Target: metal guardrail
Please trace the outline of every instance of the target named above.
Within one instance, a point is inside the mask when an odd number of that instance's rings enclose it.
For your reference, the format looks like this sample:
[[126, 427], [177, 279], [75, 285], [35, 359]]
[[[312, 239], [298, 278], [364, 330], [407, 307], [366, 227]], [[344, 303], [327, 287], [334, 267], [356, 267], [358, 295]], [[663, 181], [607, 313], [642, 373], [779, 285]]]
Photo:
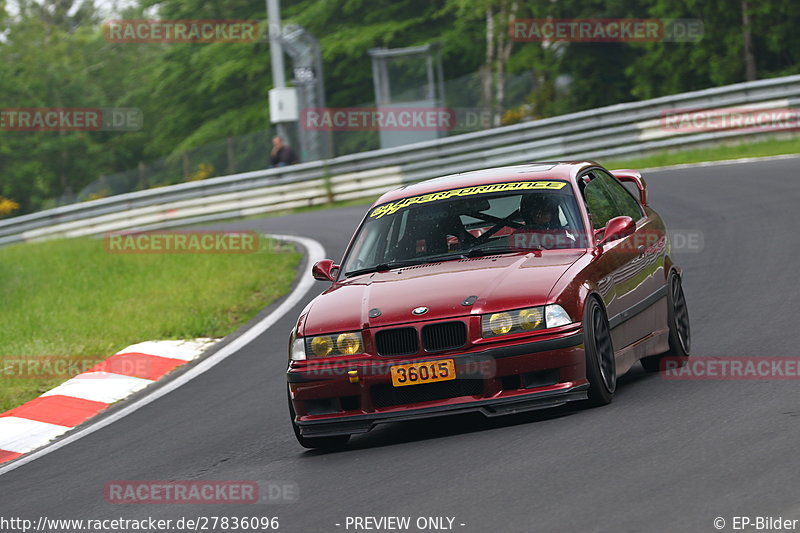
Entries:
[[149, 229], [247, 216], [297, 207], [323, 204], [331, 201], [376, 195], [401, 184], [458, 172], [541, 160], [599, 158], [629, 156], [649, 151], [718, 141], [742, 135], [754, 135], [752, 131], [683, 132], [666, 130], [661, 124], [662, 112], [676, 109], [715, 109], [739, 106], [768, 109], [782, 109], [800, 106], [800, 75], [744, 83], [611, 106], [389, 149], [378, 150], [285, 167], [244, 173], [125, 194], [56, 208], [0, 221], [0, 244], [49, 238], [82, 236], [129, 229]]

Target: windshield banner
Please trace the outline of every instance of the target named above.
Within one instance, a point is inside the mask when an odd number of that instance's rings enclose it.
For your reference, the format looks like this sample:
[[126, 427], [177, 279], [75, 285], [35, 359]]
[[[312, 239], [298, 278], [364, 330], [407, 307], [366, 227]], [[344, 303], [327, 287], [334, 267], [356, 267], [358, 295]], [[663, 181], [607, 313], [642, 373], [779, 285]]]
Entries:
[[520, 181], [518, 182], [500, 183], [484, 185], [441, 191], [403, 199], [378, 206], [370, 213], [370, 217], [379, 218], [388, 214], [393, 214], [399, 210], [416, 204], [420, 204], [457, 197], [471, 196], [490, 193], [539, 189], [552, 190], [560, 190], [568, 183], [561, 181]]

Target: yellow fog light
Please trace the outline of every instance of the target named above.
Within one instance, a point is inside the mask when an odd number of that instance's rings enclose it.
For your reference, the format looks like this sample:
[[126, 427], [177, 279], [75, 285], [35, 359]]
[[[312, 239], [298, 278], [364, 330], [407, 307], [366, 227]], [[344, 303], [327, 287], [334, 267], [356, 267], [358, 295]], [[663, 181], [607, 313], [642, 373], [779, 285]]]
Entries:
[[532, 309], [524, 309], [519, 312], [519, 324], [520, 328], [527, 331], [537, 329], [542, 325], [543, 319], [542, 313], [538, 309], [534, 308]]
[[350, 355], [358, 353], [361, 347], [361, 343], [359, 337], [354, 333], [342, 333], [337, 337], [336, 345], [339, 352], [344, 355]]
[[492, 332], [496, 335], [502, 335], [508, 333], [512, 328], [513, 323], [512, 318], [509, 313], [503, 312], [490, 315], [489, 325]]
[[332, 339], [328, 336], [320, 336], [312, 339], [311, 344], [311, 348], [313, 353], [317, 356], [323, 357], [329, 355], [333, 350], [333, 343]]
[[322, 335], [314, 337], [307, 337], [306, 339], [309, 355], [318, 358], [347, 356], [362, 353], [364, 345], [360, 332], [345, 332], [345, 333]]

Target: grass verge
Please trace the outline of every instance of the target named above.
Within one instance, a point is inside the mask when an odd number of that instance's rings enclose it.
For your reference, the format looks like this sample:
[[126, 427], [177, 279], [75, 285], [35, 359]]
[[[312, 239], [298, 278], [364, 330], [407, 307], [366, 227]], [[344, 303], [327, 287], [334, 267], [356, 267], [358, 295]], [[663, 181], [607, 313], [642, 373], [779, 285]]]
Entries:
[[82, 364], [102, 360], [131, 344], [151, 340], [225, 336], [249, 320], [268, 304], [290, 290], [302, 255], [291, 248], [281, 247], [264, 239], [258, 252], [245, 254], [107, 254], [102, 240], [83, 238], [16, 245], [0, 248], [0, 379], [0, 412], [24, 403], [64, 381], [64, 376], [36, 375], [29, 369], [21, 372], [19, 365], [41, 358], [76, 361]]
[[800, 153], [800, 137], [789, 139], [774, 139], [729, 145], [722, 145], [677, 151], [663, 151], [632, 159], [601, 160], [597, 161], [609, 169], [632, 168], [649, 168], [672, 165], [697, 163], [751, 157], [762, 157]]

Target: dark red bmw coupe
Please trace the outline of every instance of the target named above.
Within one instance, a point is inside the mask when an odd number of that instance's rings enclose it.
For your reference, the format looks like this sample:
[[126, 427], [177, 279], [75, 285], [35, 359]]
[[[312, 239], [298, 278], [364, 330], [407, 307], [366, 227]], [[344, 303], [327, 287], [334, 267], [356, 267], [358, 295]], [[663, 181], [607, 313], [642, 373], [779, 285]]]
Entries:
[[[425, 181], [387, 192], [370, 208], [351, 241], [340, 265], [324, 259], [313, 266], [313, 277], [333, 284], [304, 309], [290, 338], [288, 380], [291, 421], [300, 444], [306, 447], [342, 446], [352, 434], [367, 432], [379, 423], [475, 411], [492, 416], [560, 405], [577, 399], [596, 406], [611, 402], [618, 378], [640, 359], [646, 370], [657, 370], [663, 356], [685, 360], [689, 353], [690, 328], [679, 268], [670, 260], [668, 235], [661, 217], [649, 206], [645, 182], [635, 170], [608, 171], [592, 162], [534, 164], [475, 171]], [[622, 183], [634, 184], [638, 199]]]

